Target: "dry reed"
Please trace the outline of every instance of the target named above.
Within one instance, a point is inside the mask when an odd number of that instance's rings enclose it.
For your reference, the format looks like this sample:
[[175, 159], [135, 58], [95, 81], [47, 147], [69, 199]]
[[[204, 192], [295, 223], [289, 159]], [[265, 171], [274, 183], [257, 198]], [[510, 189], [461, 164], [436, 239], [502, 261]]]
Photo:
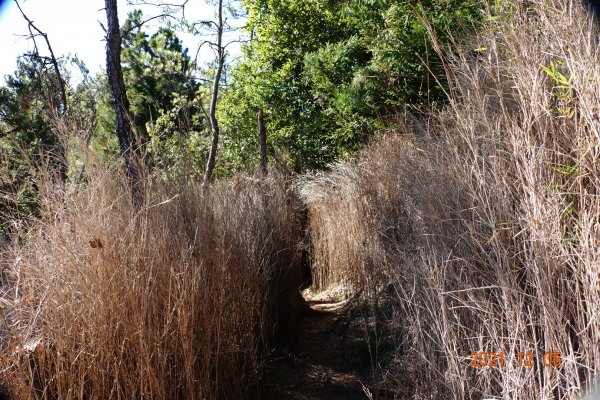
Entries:
[[64, 195], [45, 181], [41, 220], [22, 243], [11, 246], [3, 279], [4, 285], [1, 301], [3, 315], [0, 368], [2, 378], [14, 399], [183, 399], [250, 398], [259, 396], [261, 367], [271, 342], [277, 335], [292, 331], [300, 308], [299, 282], [300, 240], [297, 197], [282, 177], [276, 175], [265, 180], [241, 177], [203, 192], [197, 188], [156, 183], [148, 186], [148, 206], [137, 212], [132, 209], [124, 179], [113, 171], [97, 168], [89, 173], [89, 182], [76, 193]]
[[[394, 319], [400, 334], [395, 365], [387, 372], [385, 385], [402, 397], [467, 399], [578, 398], [600, 366], [600, 162], [600, 141], [598, 115], [600, 107], [600, 51], [597, 28], [577, 1], [508, 1], [492, 15], [479, 35], [445, 55], [451, 84], [450, 105], [424, 122], [411, 123], [407, 131], [381, 138], [354, 163], [337, 165], [330, 173], [305, 179], [301, 193], [308, 205], [315, 252], [315, 281], [321, 286], [343, 283], [355, 289], [368, 289], [368, 299], [390, 296], [395, 303]], [[472, 352], [504, 352], [505, 366], [469, 367]], [[543, 365], [545, 352], [560, 352], [561, 367]], [[534, 354], [533, 367], [518, 366], [519, 352]]]

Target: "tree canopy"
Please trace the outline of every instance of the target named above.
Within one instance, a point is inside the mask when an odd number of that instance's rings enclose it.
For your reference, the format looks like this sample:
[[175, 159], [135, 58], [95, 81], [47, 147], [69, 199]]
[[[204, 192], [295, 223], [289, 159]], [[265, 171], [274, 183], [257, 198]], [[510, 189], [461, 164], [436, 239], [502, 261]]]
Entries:
[[[368, 139], [381, 129], [393, 125], [396, 116], [406, 110], [433, 107], [444, 102], [446, 85], [443, 65], [432, 43], [432, 37], [442, 46], [476, 26], [480, 18], [480, 2], [476, 0], [423, 0], [419, 2], [395, 0], [328, 1], [320, 0], [245, 0], [226, 4], [225, 27], [229, 28], [228, 19], [244, 15], [245, 28], [241, 35], [241, 56], [225, 64], [219, 82], [216, 103], [212, 98], [217, 60], [195, 60], [176, 33], [178, 29], [198, 35], [198, 43], [214, 43], [200, 27], [212, 27], [215, 21], [187, 21], [182, 17], [173, 24], [146, 25], [147, 17], [139, 10], [130, 13], [121, 26], [123, 76], [129, 102], [133, 128], [145, 155], [145, 165], [151, 173], [168, 177], [174, 174], [192, 180], [201, 179], [208, 157], [211, 141], [210, 105], [214, 102], [221, 133], [214, 174], [222, 176], [241, 171], [257, 171], [259, 158], [258, 113], [262, 112], [267, 132], [268, 157], [271, 161], [297, 171], [325, 168], [335, 160], [352, 158]], [[60, 142], [74, 139], [62, 137], [53, 118], [61, 97], [58, 79], [40, 58], [22, 57], [15, 72], [0, 89], [0, 142], [7, 176], [19, 176], [18, 182], [28, 182], [22, 151], [29, 155], [56, 154]], [[115, 116], [106, 73], [90, 76], [81, 62], [75, 58], [74, 63], [84, 75], [83, 80], [74, 85], [65, 71], [68, 104], [67, 122], [79, 132], [85, 131], [87, 145], [96, 152], [112, 158], [120, 152], [115, 133]], [[70, 156], [72, 162], [83, 164], [75, 150]], [[3, 192], [22, 186], [3, 183]], [[78, 168], [67, 179], [76, 179]]]
[[316, 0], [298, 0], [290, 2], [274, 0], [245, 0], [244, 5], [248, 14], [247, 29], [251, 39], [243, 49], [243, 59], [232, 70], [232, 83], [224, 95], [221, 114], [228, 133], [231, 153], [243, 166], [252, 165], [257, 159], [248, 156], [256, 146], [256, 129], [255, 114], [260, 109], [264, 110], [269, 128], [269, 139], [275, 156], [299, 170], [306, 168], [322, 168], [336, 159], [352, 156], [370, 136], [406, 107], [429, 106], [443, 101], [445, 81], [441, 62], [431, 43], [432, 34], [443, 44], [453, 35], [458, 36], [473, 26], [479, 17], [479, 2], [475, 0], [452, 1], [430, 0], [419, 2], [380, 0], [331, 2]]

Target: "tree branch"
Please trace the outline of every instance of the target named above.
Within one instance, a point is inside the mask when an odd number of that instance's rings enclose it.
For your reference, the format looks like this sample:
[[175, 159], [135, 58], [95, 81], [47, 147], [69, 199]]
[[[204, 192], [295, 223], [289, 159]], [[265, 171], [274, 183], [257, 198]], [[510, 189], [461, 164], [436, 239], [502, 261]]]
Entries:
[[132, 32], [135, 29], [141, 28], [143, 25], [153, 20], [160, 18], [171, 18], [176, 19], [174, 16], [169, 13], [162, 13], [164, 14], [157, 15], [149, 18], [143, 21], [132, 26], [131, 27], [131, 28], [124, 32], [122, 36], [125, 36]]
[[[43, 61], [44, 67], [48, 58], [54, 69], [60, 93], [62, 108], [54, 105], [51, 97], [48, 98], [49, 102], [54, 109], [61, 121], [66, 114], [68, 109], [68, 105], [66, 91], [66, 83], [62, 76], [59, 66], [47, 34], [39, 29], [33, 22], [24, 12], [17, 0], [13, 0], [21, 14], [28, 24], [28, 28], [32, 42], [33, 40], [35, 52], [33, 56]], [[63, 132], [59, 129], [58, 159], [59, 163], [58, 173], [62, 184], [65, 184], [67, 177], [67, 141]], [[41, 36], [44, 40], [50, 54], [50, 58], [40, 56], [36, 40], [36, 36]], [[42, 71], [46, 74], [48, 71]]]
[[[62, 107], [61, 115], [65, 114], [68, 106], [66, 94], [66, 84], [60, 72], [59, 66], [51, 45], [47, 35], [36, 26], [31, 19], [29, 19], [22, 9], [18, 1], [19, 0], [14, 0], [21, 14], [28, 24], [28, 28], [30, 32], [30, 37], [34, 44], [35, 53], [39, 56], [39, 53], [35, 37], [39, 36], [43, 37], [50, 54], [50, 60], [52, 64], [59, 83], [59, 87], [61, 96]], [[34, 35], [32, 30], [34, 30], [38, 33]]]

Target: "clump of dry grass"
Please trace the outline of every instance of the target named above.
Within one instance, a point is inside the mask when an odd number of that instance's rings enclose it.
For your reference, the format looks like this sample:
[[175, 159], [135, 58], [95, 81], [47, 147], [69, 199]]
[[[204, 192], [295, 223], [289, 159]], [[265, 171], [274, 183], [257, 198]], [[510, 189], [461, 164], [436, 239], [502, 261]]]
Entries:
[[293, 330], [300, 304], [299, 286], [300, 238], [297, 197], [280, 175], [262, 181], [243, 177], [202, 192], [199, 188], [177, 187], [157, 183], [148, 187], [149, 205], [138, 213], [131, 207], [126, 186], [114, 171], [90, 172], [90, 181], [75, 194], [65, 195], [48, 186], [42, 207], [44, 215], [37, 229], [31, 229], [24, 243], [11, 248], [2, 301], [2, 377], [10, 392], [19, 399], [186, 399], [255, 397], [259, 392], [257, 381], [267, 348], [276, 334]]
[[[600, 366], [600, 165], [599, 161], [600, 53], [598, 30], [578, 2], [533, 0], [526, 3], [508, 1], [488, 22], [485, 31], [447, 58], [452, 88], [450, 105], [424, 122], [411, 124], [413, 134], [384, 137], [369, 148], [357, 163], [337, 166], [331, 173], [304, 181], [301, 192], [308, 205], [315, 252], [315, 279], [322, 287], [343, 281], [355, 288], [370, 288], [371, 298], [390, 295], [396, 303], [394, 319], [402, 329], [395, 366], [387, 375], [387, 385], [406, 397], [409, 383], [412, 396], [432, 396], [436, 398], [577, 398]], [[472, 352], [504, 352], [505, 366], [469, 367]], [[560, 352], [562, 367], [544, 366], [545, 352]], [[533, 352], [533, 367], [518, 366], [518, 353]]]

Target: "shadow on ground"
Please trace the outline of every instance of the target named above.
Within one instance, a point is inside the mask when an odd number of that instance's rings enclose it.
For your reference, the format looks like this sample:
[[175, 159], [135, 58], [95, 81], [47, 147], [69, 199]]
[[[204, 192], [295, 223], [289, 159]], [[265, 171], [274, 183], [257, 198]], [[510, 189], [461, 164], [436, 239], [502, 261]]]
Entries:
[[[322, 295], [313, 296], [309, 294], [306, 299], [311, 308], [304, 315], [301, 328], [302, 333], [298, 341], [293, 347], [286, 350], [279, 350], [274, 354], [269, 371], [267, 393], [263, 399], [300, 400], [320, 399], [329, 400], [341, 400], [370, 399], [369, 393], [373, 393], [372, 355], [365, 334], [364, 324], [361, 323], [359, 315], [353, 313], [346, 300], [342, 300], [339, 295], [327, 297]], [[375, 395], [371, 398], [387, 398]]]

